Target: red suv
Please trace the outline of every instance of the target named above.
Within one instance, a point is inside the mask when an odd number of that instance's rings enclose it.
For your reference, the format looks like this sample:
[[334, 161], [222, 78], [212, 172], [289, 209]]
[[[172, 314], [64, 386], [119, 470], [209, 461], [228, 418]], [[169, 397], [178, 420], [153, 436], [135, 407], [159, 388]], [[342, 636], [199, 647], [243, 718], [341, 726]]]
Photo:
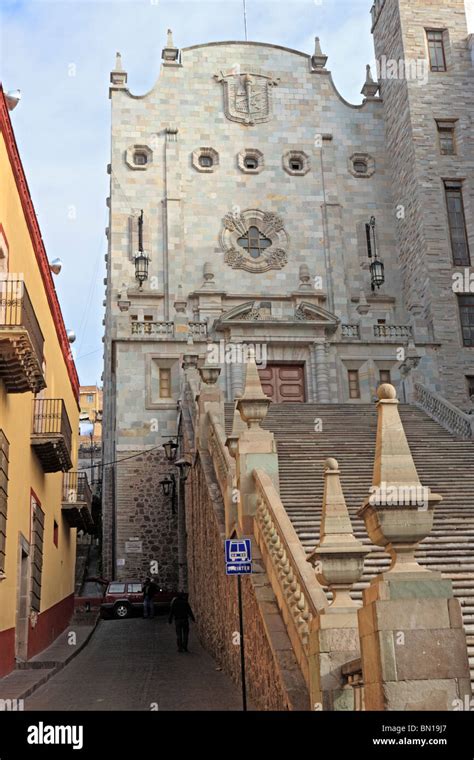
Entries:
[[[104, 616], [113, 616], [117, 618], [125, 618], [129, 617], [136, 611], [143, 612], [143, 594], [142, 592], [143, 582], [135, 580], [127, 581], [113, 581], [108, 584], [101, 607], [101, 614]], [[172, 599], [176, 596], [176, 592], [167, 591], [158, 586], [158, 590], [154, 598], [154, 608], [156, 613], [159, 610], [168, 610]]]

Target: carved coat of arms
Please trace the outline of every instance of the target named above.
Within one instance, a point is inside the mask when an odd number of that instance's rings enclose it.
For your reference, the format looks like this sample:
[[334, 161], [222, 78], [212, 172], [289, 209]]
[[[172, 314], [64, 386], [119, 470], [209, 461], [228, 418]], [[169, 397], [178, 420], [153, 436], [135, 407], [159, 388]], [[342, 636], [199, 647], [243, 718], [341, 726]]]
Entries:
[[268, 121], [271, 117], [272, 108], [271, 93], [271, 88], [278, 84], [277, 80], [265, 75], [249, 73], [231, 73], [226, 75], [222, 73], [215, 76], [216, 81], [222, 82], [224, 90], [224, 107], [226, 116], [229, 120], [251, 125]]

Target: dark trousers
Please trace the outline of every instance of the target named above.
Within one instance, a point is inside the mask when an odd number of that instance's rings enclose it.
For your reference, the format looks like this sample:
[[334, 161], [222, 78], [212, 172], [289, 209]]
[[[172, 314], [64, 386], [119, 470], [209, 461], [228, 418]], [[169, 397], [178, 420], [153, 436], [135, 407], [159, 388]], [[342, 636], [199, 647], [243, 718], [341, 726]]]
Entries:
[[189, 630], [189, 620], [176, 620], [175, 625], [177, 640], [178, 651], [187, 651], [188, 644]]

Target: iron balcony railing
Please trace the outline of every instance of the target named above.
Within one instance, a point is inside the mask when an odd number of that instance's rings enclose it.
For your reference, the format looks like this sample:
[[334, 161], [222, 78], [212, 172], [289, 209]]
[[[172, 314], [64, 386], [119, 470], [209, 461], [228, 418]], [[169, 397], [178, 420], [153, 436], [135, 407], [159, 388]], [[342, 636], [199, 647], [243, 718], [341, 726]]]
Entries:
[[33, 348], [35, 352], [40, 365], [43, 363], [43, 356], [44, 338], [30, 299], [26, 286], [23, 280], [20, 279], [16, 280], [0, 280], [0, 331], [2, 327], [11, 328], [22, 328], [27, 331]]
[[45, 438], [57, 436], [61, 436], [64, 440], [65, 447], [69, 453], [71, 452], [72, 438], [72, 430], [67, 413], [65, 404], [63, 399], [48, 399], [34, 399], [33, 404], [34, 409], [33, 416], [33, 435]]
[[74, 472], [70, 471], [63, 474], [63, 487], [62, 502], [66, 504], [75, 503], [84, 503], [90, 507], [92, 500], [92, 494], [86, 472]]

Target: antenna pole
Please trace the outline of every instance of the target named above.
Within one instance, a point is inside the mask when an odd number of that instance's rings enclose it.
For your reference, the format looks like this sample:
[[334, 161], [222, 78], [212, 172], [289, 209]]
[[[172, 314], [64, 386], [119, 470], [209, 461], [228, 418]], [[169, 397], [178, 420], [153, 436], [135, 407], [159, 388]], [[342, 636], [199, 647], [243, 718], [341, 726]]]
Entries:
[[243, 9], [244, 21], [245, 37], [245, 41], [248, 41], [247, 28], [246, 6], [246, 0], [243, 0]]

